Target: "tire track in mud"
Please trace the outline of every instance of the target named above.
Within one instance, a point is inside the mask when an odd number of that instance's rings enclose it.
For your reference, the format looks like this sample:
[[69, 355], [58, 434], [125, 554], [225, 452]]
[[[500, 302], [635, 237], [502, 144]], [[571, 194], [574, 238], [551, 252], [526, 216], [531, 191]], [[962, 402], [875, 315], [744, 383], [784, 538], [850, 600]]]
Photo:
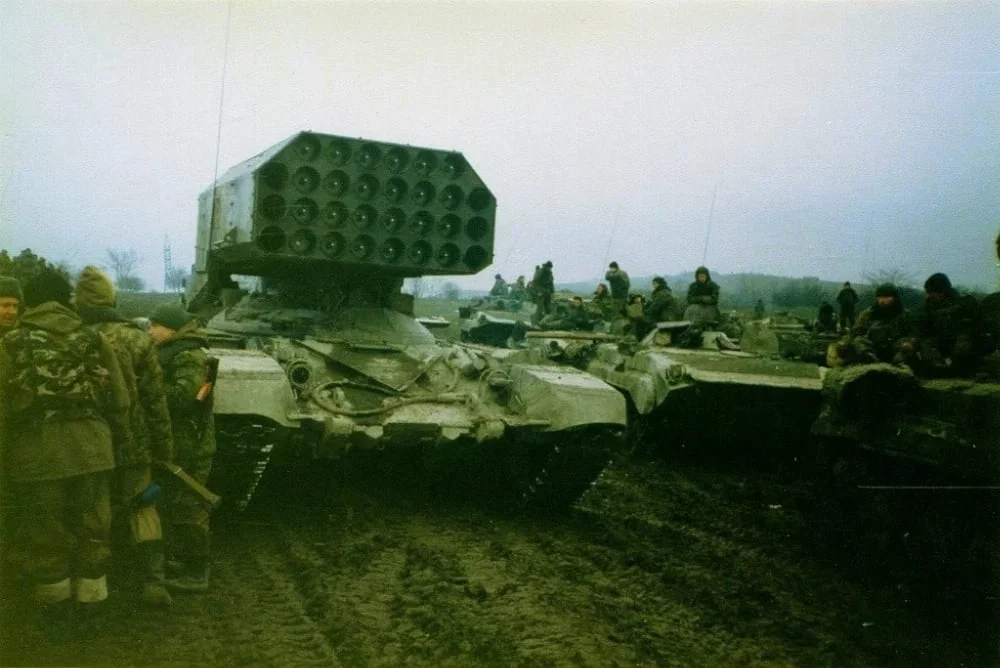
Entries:
[[240, 534], [252, 532], [252, 536], [242, 535], [235, 543], [244, 545], [244, 550], [237, 554], [228, 554], [226, 569], [221, 569], [212, 586], [216, 591], [229, 592], [231, 596], [227, 602], [229, 614], [214, 621], [214, 636], [226, 639], [228, 656], [220, 656], [217, 665], [294, 666], [336, 666], [341, 664], [334, 649], [310, 613], [310, 600], [304, 598], [295, 584], [295, 576], [288, 572], [280, 538], [283, 532], [280, 526], [267, 526], [267, 531], [259, 531], [264, 526], [245, 524], [229, 529]]
[[231, 666], [425, 665], [430, 666], [509, 665], [893, 665], [947, 663], [985, 664], [944, 634], [920, 636], [925, 627], [909, 610], [890, 620], [896, 611], [820, 560], [800, 541], [811, 532], [799, 501], [813, 492], [802, 485], [662, 463], [640, 462], [607, 471], [576, 512], [556, 518], [500, 515], [481, 508], [373, 496], [371, 492], [327, 484], [319, 494], [301, 493], [299, 473], [287, 473], [265, 488], [252, 512], [214, 519], [213, 585], [206, 595], [178, 595], [169, 611], [143, 611], [131, 594], [118, 590], [101, 617], [76, 621], [72, 637], [54, 638], [4, 606], [0, 664]]

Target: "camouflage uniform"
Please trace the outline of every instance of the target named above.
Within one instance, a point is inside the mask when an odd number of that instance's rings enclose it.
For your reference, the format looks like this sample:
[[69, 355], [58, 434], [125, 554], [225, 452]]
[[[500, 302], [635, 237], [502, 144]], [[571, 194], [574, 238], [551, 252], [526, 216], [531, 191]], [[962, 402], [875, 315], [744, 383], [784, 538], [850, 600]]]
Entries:
[[591, 316], [607, 322], [611, 322], [619, 316], [619, 312], [610, 294], [606, 291], [595, 292], [591, 300], [587, 306], [587, 311]]
[[169, 461], [173, 460], [173, 442], [162, 372], [151, 337], [134, 323], [123, 318], [114, 310], [115, 290], [110, 280], [97, 267], [86, 267], [81, 274], [76, 291], [77, 309], [83, 320], [104, 336], [115, 351], [130, 398], [129, 422], [132, 438], [121, 453], [116, 471], [117, 510], [127, 515], [132, 539], [137, 546], [144, 577], [143, 600], [154, 605], [170, 605], [170, 597], [164, 586], [164, 554], [161, 522], [155, 504], [134, 502], [152, 483], [151, 466], [154, 460]]
[[78, 600], [87, 603], [103, 600], [107, 596], [106, 570], [110, 556], [110, 471], [115, 467], [115, 449], [130, 439], [127, 418], [129, 399], [115, 354], [103, 336], [89, 329], [68, 306], [70, 289], [66, 281], [65, 300], [36, 302], [29, 298], [29, 285], [48, 277], [44, 275], [25, 286], [26, 302], [33, 305], [24, 311], [19, 327], [4, 335], [0, 349], [0, 376], [4, 379], [2, 396], [6, 425], [3, 456], [5, 472], [17, 502], [16, 515], [15, 557], [24, 575], [35, 584], [35, 598], [46, 603], [66, 600], [74, 591]]
[[871, 346], [876, 357], [883, 362], [906, 362], [904, 348], [912, 341], [913, 327], [911, 318], [903, 307], [899, 292], [895, 287], [886, 285], [878, 287], [876, 294], [884, 293], [883, 297], [891, 293], [895, 300], [891, 307], [885, 308], [877, 304], [862, 311], [851, 331], [851, 337], [863, 337]]
[[959, 295], [953, 288], [948, 288], [942, 301], [936, 302], [927, 299], [916, 314], [916, 348], [918, 359], [915, 363], [915, 369], [920, 373], [932, 373], [945, 367], [950, 360], [951, 371], [959, 375], [971, 373], [980, 356], [980, 333], [981, 327], [978, 305], [974, 297]]
[[[174, 335], [156, 347], [162, 369], [172, 427], [176, 464], [204, 485], [209, 476], [216, 447], [214, 420], [212, 409], [212, 395], [200, 402], [196, 396], [205, 379], [208, 340], [198, 330], [197, 321], [193, 320], [178, 329]], [[169, 490], [162, 512], [167, 527], [166, 534], [169, 557], [181, 563], [194, 578], [206, 582], [210, 547], [209, 511], [189, 488], [174, 485]], [[168, 585], [178, 589], [184, 588], [176, 579], [168, 580]]]

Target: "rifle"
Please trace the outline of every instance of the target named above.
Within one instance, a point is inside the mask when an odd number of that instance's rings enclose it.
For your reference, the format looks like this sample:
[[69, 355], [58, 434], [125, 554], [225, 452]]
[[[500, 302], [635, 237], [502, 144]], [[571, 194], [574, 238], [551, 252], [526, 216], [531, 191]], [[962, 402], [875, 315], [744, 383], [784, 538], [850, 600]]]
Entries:
[[177, 465], [169, 462], [159, 461], [157, 464], [176, 478], [182, 482], [213, 510], [217, 508], [222, 502], [222, 497], [212, 492]]
[[210, 394], [217, 379], [219, 364], [219, 359], [212, 356], [206, 357], [205, 368], [205, 379], [203, 383], [199, 388], [196, 397], [198, 401], [205, 401]]

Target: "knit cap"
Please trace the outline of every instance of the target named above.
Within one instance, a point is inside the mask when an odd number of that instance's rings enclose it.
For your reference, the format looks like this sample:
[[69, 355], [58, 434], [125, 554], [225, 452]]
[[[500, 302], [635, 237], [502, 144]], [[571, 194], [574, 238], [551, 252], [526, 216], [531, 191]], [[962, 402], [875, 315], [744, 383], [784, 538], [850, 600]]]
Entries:
[[20, 283], [16, 278], [4, 276], [0, 276], [0, 298], [14, 298], [23, 301], [23, 295]]
[[96, 266], [88, 265], [81, 272], [76, 285], [76, 303], [78, 307], [85, 308], [112, 307], [116, 304], [116, 290], [110, 278]]
[[173, 304], [164, 304], [156, 307], [149, 318], [151, 323], [160, 325], [175, 331], [179, 330], [194, 319], [194, 315], [185, 311], [181, 306]]

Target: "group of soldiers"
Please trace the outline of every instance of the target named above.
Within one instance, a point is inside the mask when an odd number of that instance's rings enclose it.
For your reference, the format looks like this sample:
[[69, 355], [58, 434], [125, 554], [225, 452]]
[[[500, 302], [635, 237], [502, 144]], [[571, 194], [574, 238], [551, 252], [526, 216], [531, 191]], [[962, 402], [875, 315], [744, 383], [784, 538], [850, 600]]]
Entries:
[[831, 349], [827, 359], [831, 366], [880, 362], [903, 364], [921, 376], [970, 376], [976, 372], [982, 359], [993, 352], [996, 342], [995, 324], [982, 317], [979, 302], [972, 295], [963, 295], [954, 289], [948, 276], [943, 273], [933, 273], [924, 283], [925, 300], [913, 314], [904, 307], [899, 288], [889, 283], [879, 285], [875, 292], [875, 304], [859, 313], [855, 319], [854, 310], [858, 296], [847, 282], [836, 298], [840, 306], [840, 327], [844, 337]]
[[202, 484], [208, 479], [215, 447], [211, 384], [206, 384], [207, 340], [199, 333], [197, 320], [178, 305], [161, 305], [150, 315], [148, 332], [116, 311], [116, 291], [112, 282], [98, 267], [88, 266], [81, 272], [75, 286], [60, 272], [47, 268], [21, 285], [15, 278], [0, 277], [0, 449], [2, 464], [4, 570], [17, 568], [33, 599], [48, 609], [65, 608], [72, 601], [91, 607], [108, 597], [108, 572], [113, 560], [140, 576], [139, 599], [150, 606], [170, 606], [172, 591], [200, 592], [209, 588], [209, 509], [185, 486], [159, 472], [177, 465]]
[[[889, 283], [877, 286], [875, 304], [858, 313], [859, 296], [849, 281], [843, 284], [835, 299], [840, 313], [827, 301], [820, 308], [814, 330], [843, 336], [831, 349], [828, 361], [831, 365], [883, 362], [904, 364], [920, 375], [968, 375], [975, 372], [981, 359], [992, 352], [998, 338], [995, 323], [982, 317], [977, 300], [972, 296], [958, 294], [946, 273], [935, 273], [924, 282], [925, 301], [913, 314], [904, 308], [899, 288]], [[659, 322], [684, 320], [702, 328], [717, 325], [722, 318], [718, 307], [720, 288], [712, 279], [707, 267], [698, 267], [683, 302], [675, 296], [664, 278], [654, 276], [649, 297], [631, 292], [630, 276], [615, 262], [611, 262], [605, 274], [605, 282], [599, 284], [588, 303], [576, 296], [560, 311], [553, 314], [552, 299], [554, 288], [552, 261], [537, 266], [532, 281], [525, 286], [523, 276], [518, 278], [516, 297], [527, 296], [536, 303], [535, 323], [549, 329], [593, 329], [597, 322], [624, 324], [623, 332], [642, 337]], [[516, 291], [497, 274], [491, 295], [514, 297]], [[763, 316], [763, 303], [758, 303], [755, 315]]]
[[684, 303], [676, 297], [663, 277], [657, 276], [652, 279], [650, 297], [631, 291], [632, 285], [628, 274], [615, 260], [609, 263], [604, 282], [598, 284], [588, 304], [580, 296], [572, 297], [564, 310], [553, 312], [554, 281], [551, 260], [537, 266], [531, 281], [525, 285], [523, 275], [513, 284], [509, 284], [497, 273], [489, 296], [516, 299], [529, 298], [536, 304], [535, 323], [543, 327], [569, 330], [592, 329], [596, 322], [620, 324], [623, 332], [641, 337], [653, 328], [657, 322], [687, 320], [699, 325], [715, 324], [721, 319], [718, 304], [720, 288], [712, 279], [707, 267], [696, 268], [694, 281], [689, 285]]

